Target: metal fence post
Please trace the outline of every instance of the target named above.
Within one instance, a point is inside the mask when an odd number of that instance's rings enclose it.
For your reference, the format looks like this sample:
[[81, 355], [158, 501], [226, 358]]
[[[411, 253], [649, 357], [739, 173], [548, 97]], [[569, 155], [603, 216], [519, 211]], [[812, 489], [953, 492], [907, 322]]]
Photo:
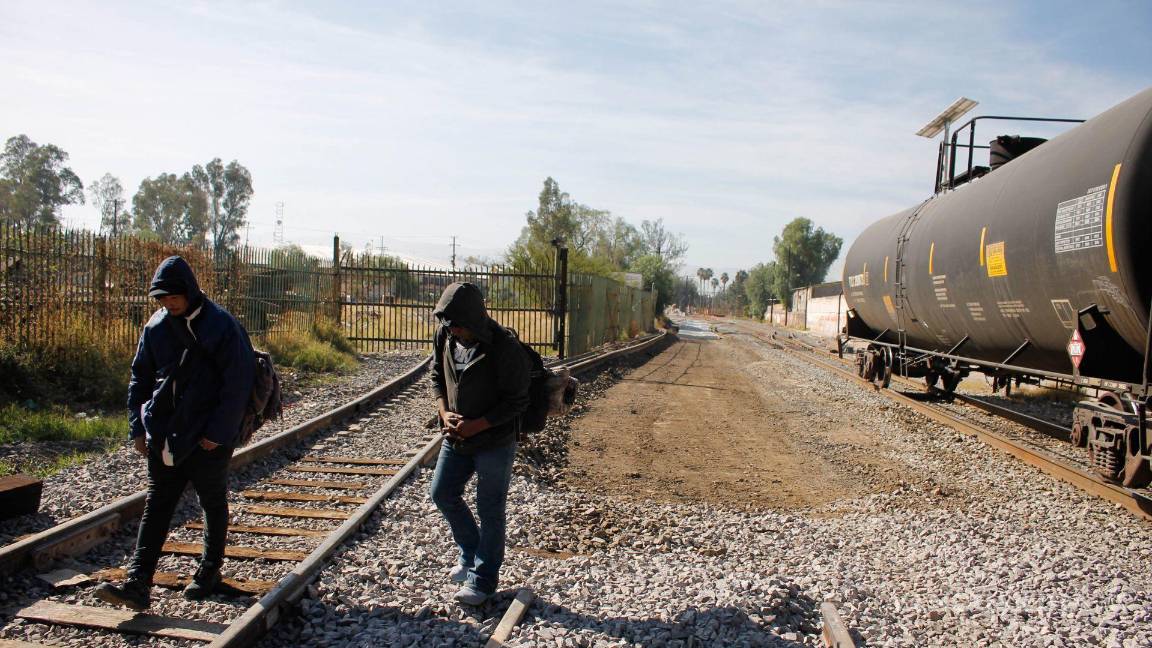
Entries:
[[336, 234], [333, 239], [333, 285], [332, 289], [333, 303], [333, 316], [336, 323], [340, 325], [342, 312], [341, 304], [342, 300], [341, 288], [340, 253], [340, 238]]
[[568, 248], [560, 245], [557, 249], [557, 276], [556, 331], [556, 347], [559, 358], [565, 358], [566, 328], [568, 276]]

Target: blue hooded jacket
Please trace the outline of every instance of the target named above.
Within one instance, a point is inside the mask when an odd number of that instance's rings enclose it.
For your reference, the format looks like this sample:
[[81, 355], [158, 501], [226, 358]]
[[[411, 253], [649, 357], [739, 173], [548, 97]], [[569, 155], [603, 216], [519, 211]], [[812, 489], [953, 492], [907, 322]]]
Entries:
[[[202, 437], [224, 446], [234, 445], [254, 381], [255, 357], [247, 332], [233, 316], [203, 295], [192, 270], [183, 257], [171, 256], [157, 267], [148, 295], [184, 294], [190, 305], [184, 316], [172, 317], [163, 307], [156, 311], [143, 329], [131, 367], [128, 402], [130, 437], [147, 436], [151, 450], [159, 455], [165, 439], [177, 465], [193, 451]], [[173, 325], [182, 327], [204, 352], [189, 350]], [[170, 386], [164, 387], [165, 378], [172, 378]]]

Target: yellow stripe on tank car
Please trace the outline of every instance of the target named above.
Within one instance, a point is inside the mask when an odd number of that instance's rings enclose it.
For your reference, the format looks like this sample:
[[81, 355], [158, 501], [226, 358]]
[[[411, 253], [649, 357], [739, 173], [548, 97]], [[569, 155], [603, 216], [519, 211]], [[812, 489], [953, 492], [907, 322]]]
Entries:
[[1115, 165], [1109, 186], [1107, 197], [1105, 225], [1105, 234], [1109, 265], [1112, 272], [1118, 272], [1118, 267], [1115, 255], [1113, 233], [1113, 210], [1116, 186], [1122, 165], [1119, 163]]
[[888, 274], [889, 256], [885, 257], [883, 277], [886, 284], [888, 281]]
[[981, 233], [980, 243], [979, 262], [980, 267], [985, 267], [985, 240], [987, 229], [987, 227], [983, 227]]
[[935, 245], [933, 241], [930, 246], [929, 262], [928, 266], [929, 274], [931, 275], [933, 274], [934, 254], [934, 249]]

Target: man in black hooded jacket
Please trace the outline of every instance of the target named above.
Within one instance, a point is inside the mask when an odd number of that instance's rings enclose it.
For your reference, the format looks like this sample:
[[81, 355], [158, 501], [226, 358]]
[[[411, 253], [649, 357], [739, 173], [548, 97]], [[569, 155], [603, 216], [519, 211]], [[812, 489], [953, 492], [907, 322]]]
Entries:
[[[459, 551], [457, 566], [450, 572], [450, 579], [463, 584], [454, 599], [470, 605], [480, 605], [495, 592], [505, 549], [506, 504], [521, 417], [529, 403], [530, 366], [528, 357], [515, 336], [488, 316], [480, 289], [471, 283], [453, 283], [446, 288], [434, 312], [441, 324], [435, 335], [431, 372], [432, 389], [437, 400], [444, 439], [431, 487], [431, 497], [447, 521]], [[462, 495], [473, 474], [477, 475], [476, 510], [479, 526]]]
[[184, 593], [190, 600], [206, 597], [219, 584], [228, 523], [227, 481], [229, 464], [254, 381], [255, 357], [247, 332], [231, 314], [204, 296], [188, 263], [178, 255], [165, 259], [156, 270], [148, 294], [161, 304], [144, 328], [131, 367], [128, 403], [129, 433], [137, 451], [147, 459], [149, 481], [145, 508], [139, 529], [137, 544], [124, 585], [103, 584], [94, 593], [103, 600], [142, 611], [150, 605], [150, 587], [172, 518], [186, 485], [191, 481], [205, 513], [204, 548], [198, 570]]

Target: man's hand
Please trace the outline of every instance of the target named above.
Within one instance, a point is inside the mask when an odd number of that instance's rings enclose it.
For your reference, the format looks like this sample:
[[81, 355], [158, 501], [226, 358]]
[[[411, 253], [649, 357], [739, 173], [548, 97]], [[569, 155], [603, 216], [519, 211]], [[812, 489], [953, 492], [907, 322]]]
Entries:
[[207, 451], [215, 450], [220, 445], [205, 438], [201, 438], [199, 442], [201, 448]]
[[146, 437], [143, 435], [134, 438], [134, 447], [137, 452], [143, 456], [147, 456], [147, 446]]
[[471, 419], [461, 418], [459, 422], [452, 430], [457, 437], [466, 439], [486, 430], [490, 427], [486, 419], [482, 418], [476, 419]]
[[454, 429], [463, 419], [462, 415], [458, 414], [458, 413], [445, 410], [440, 415], [443, 427]]

